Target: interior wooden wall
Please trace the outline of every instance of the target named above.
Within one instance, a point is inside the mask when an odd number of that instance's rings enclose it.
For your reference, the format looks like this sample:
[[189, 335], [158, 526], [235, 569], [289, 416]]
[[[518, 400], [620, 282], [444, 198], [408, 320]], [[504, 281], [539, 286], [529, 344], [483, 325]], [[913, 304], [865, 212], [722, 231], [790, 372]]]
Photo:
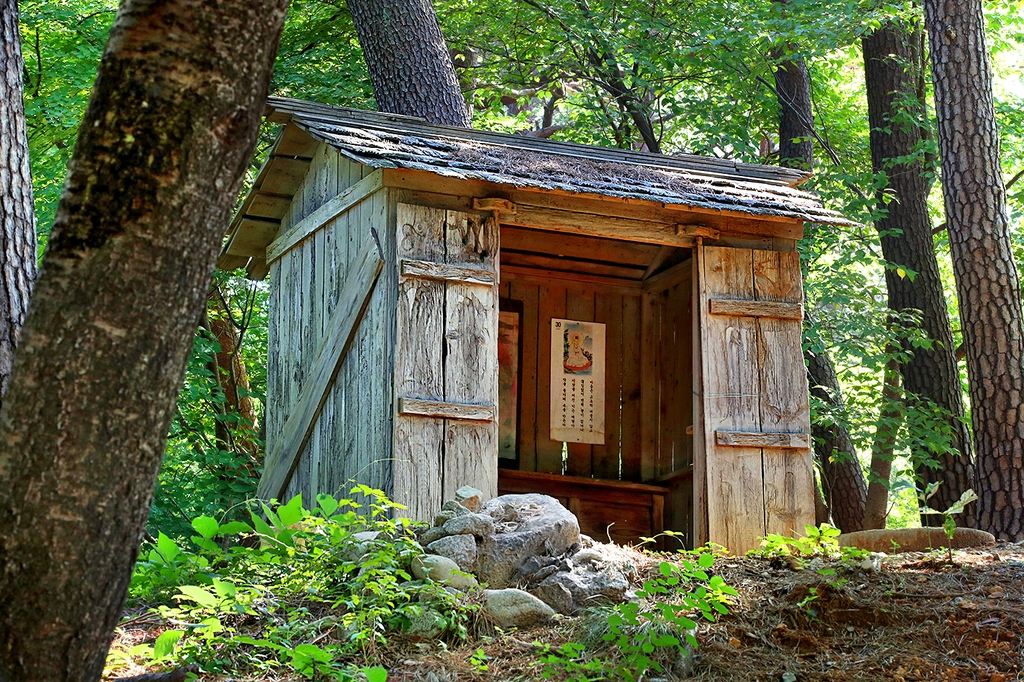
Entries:
[[[372, 228], [378, 229], [387, 262], [394, 264], [393, 230], [386, 229], [389, 217], [386, 190], [380, 190], [363, 200], [284, 254], [271, 265], [271, 286], [266, 423], [268, 451], [272, 448], [297, 401], [317, 354], [353, 262], [373, 240]], [[393, 363], [394, 341], [393, 316], [395, 289], [392, 279], [382, 275], [306, 447], [302, 451], [285, 493], [286, 500], [300, 492], [307, 501], [321, 492], [347, 496], [350, 479], [390, 492], [392, 486], [390, 461], [392, 421], [391, 372], [384, 369]], [[374, 170], [352, 163], [321, 143], [282, 224], [280, 234]]]

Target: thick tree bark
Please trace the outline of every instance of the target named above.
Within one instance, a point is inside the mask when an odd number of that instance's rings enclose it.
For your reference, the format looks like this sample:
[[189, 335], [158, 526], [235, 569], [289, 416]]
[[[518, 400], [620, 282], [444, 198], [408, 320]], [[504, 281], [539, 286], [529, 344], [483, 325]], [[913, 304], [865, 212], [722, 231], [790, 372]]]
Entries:
[[1024, 330], [1019, 275], [1012, 256], [1005, 192], [1001, 171], [999, 146], [981, 0], [925, 0], [926, 22], [929, 34], [945, 208], [966, 352], [977, 468], [978, 527], [1005, 539], [1024, 540]]
[[22, 74], [24, 67], [20, 45], [17, 0], [0, 0], [0, 407], [8, 383], [21, 327], [27, 313], [32, 286], [36, 271], [36, 241], [34, 209], [23, 99]]
[[[975, 484], [970, 432], [963, 420], [965, 412], [953, 337], [933, 243], [932, 226], [927, 203], [931, 183], [925, 172], [925, 162], [916, 156], [921, 146], [924, 102], [918, 99], [919, 70], [923, 70], [920, 29], [891, 22], [862, 39], [873, 170], [886, 173], [892, 200], [884, 205], [882, 189], [877, 196], [887, 215], [876, 222], [884, 257], [892, 266], [885, 272], [889, 307], [895, 311], [920, 310], [922, 329], [935, 342], [930, 349], [905, 347], [911, 358], [900, 367], [904, 391], [929, 399], [952, 414], [953, 444], [960, 454], [939, 456], [939, 468], [915, 467], [923, 485], [935, 481], [943, 482], [932, 501], [940, 509], [946, 509]], [[974, 509], [968, 509], [959, 521], [964, 525], [973, 524]], [[941, 523], [941, 517], [926, 515], [921, 518], [925, 524]], [[896, 265], [917, 273], [913, 278], [899, 275]]]
[[780, 61], [775, 72], [776, 95], [779, 102], [779, 151], [780, 165], [809, 170], [813, 163], [813, 113], [810, 92], [810, 81], [806, 65], [803, 59], [792, 59]]
[[430, 0], [348, 0], [348, 4], [365, 58], [379, 111], [422, 117], [434, 123], [469, 127], [470, 119], [451, 58]]
[[255, 142], [287, 0], [221, 0], [213, 4], [186, 0], [130, 0], [121, 4], [79, 134], [64, 190], [20, 342], [0, 422], [0, 545], [0, 668], [7, 680], [98, 680], [126, 592], [150, 504], [169, 425], [198, 319], [206, 301], [215, 258]]

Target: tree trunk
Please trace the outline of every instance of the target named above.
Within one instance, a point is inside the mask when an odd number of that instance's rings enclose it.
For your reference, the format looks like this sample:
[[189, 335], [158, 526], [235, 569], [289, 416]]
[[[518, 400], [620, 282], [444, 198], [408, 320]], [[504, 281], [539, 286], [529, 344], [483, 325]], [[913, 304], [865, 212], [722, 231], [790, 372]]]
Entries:
[[24, 68], [20, 45], [17, 0], [0, 0], [0, 407], [7, 387], [20, 331], [28, 309], [29, 299], [36, 270], [36, 241], [34, 208], [23, 100], [22, 72]]
[[348, 0], [348, 4], [364, 55], [379, 111], [422, 117], [433, 123], [469, 127], [470, 119], [452, 61], [430, 0]]
[[[867, 484], [849, 433], [839, 423], [826, 426], [812, 425], [814, 452], [824, 479], [822, 485], [826, 504], [836, 525], [845, 532], [861, 530], [867, 491]], [[806, 170], [813, 168], [813, 113], [810, 92], [810, 80], [805, 62], [801, 59], [788, 59], [780, 62], [775, 73], [776, 88], [779, 110], [779, 165]], [[807, 366], [811, 393], [818, 399], [841, 411], [843, 406], [841, 389], [831, 358], [825, 353], [814, 354], [805, 350], [804, 357]], [[776, 50], [776, 57], [781, 56], [782, 50]], [[791, 52], [793, 46], [786, 46]]]
[[[917, 465], [916, 472], [923, 484], [943, 481], [933, 499], [940, 510], [950, 507], [973, 483], [974, 474], [969, 430], [963, 420], [965, 412], [953, 337], [933, 242], [931, 221], [927, 203], [931, 183], [920, 155], [924, 102], [918, 100], [918, 68], [923, 69], [920, 30], [891, 21], [862, 40], [864, 60], [873, 171], [886, 174], [892, 199], [887, 205], [882, 202], [883, 190], [878, 193], [879, 204], [886, 209], [886, 216], [876, 221], [884, 257], [891, 265], [885, 272], [889, 306], [893, 311], [921, 310], [921, 325], [926, 335], [935, 342], [930, 349], [905, 347], [911, 358], [899, 367], [905, 391], [931, 400], [953, 414], [954, 447], [962, 454], [940, 456], [938, 469]], [[962, 520], [965, 525], [973, 523], [974, 509], [967, 509]], [[926, 524], [941, 523], [941, 517], [926, 515], [921, 518]], [[896, 265], [917, 273], [913, 278], [899, 275]]]
[[930, 40], [935, 101], [946, 216], [966, 352], [977, 468], [978, 527], [1004, 539], [1024, 540], [1024, 332], [1019, 275], [1013, 259], [997, 132], [981, 0], [925, 0], [926, 22]]
[[206, 301], [214, 263], [256, 139], [287, 0], [221, 0], [217, 2], [127, 0], [121, 4], [79, 134], [65, 187], [23, 332], [0, 421], [0, 553], [0, 671], [9, 680], [99, 680], [130, 579], [195, 328]]
[[902, 421], [901, 407], [903, 403], [899, 385], [899, 364], [894, 358], [885, 365], [883, 383], [883, 401], [877, 423], [869, 468], [869, 478], [863, 525], [863, 530], [884, 529], [886, 525], [891, 474], [898, 431]]
[[[824, 425], [812, 424], [815, 457], [823, 474], [823, 488], [826, 502], [836, 526], [846, 533], [862, 530], [867, 494], [867, 484], [853, 443], [846, 429], [838, 424]], [[824, 353], [815, 354], [805, 351], [811, 395], [841, 412], [843, 408], [842, 396], [836, 372], [829, 356]]]
[[258, 450], [255, 440], [257, 425], [257, 419], [252, 399], [249, 395], [249, 381], [246, 366], [240, 354], [239, 332], [226, 310], [220, 297], [215, 290], [209, 294], [207, 313], [204, 320], [204, 326], [217, 341], [221, 349], [216, 353], [211, 371], [215, 372], [215, 380], [224, 397], [221, 415], [236, 414], [240, 419], [235, 429], [226, 419], [216, 419], [215, 437], [219, 447], [249, 456], [252, 470], [255, 476], [255, 456]]

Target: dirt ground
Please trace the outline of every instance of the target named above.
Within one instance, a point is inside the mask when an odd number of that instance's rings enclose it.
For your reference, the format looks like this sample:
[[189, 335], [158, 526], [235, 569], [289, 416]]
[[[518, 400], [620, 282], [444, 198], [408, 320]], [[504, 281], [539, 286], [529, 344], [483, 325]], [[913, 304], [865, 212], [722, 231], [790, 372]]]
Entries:
[[[949, 564], [945, 552], [900, 554], [882, 558], [870, 569], [834, 560], [815, 559], [798, 569], [785, 559], [718, 557], [712, 570], [740, 592], [729, 606], [730, 614], [700, 626], [693, 679], [750, 682], [858, 681], [867, 680], [958, 682], [962, 681], [1007, 682], [1024, 678], [1024, 542], [955, 552]], [[540, 680], [542, 672], [537, 655], [537, 643], [554, 646], [578, 638], [578, 619], [565, 618], [548, 627], [503, 633], [452, 649], [427, 641], [394, 640], [378, 661], [389, 669], [389, 682], [435, 682]], [[674, 555], [646, 556], [642, 570], [654, 571], [661, 559], [672, 560]], [[121, 630], [122, 642], [139, 642], [142, 632]]]

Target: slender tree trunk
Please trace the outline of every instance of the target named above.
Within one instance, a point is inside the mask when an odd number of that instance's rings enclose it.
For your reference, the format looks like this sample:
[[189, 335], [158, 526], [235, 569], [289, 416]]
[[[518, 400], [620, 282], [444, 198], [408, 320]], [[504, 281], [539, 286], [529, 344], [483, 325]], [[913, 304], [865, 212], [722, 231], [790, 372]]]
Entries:
[[[867, 483], [858, 459], [856, 450], [847, 430], [838, 424], [824, 425], [812, 424], [812, 437], [814, 441], [814, 453], [823, 474], [822, 488], [835, 525], [846, 533], [862, 530], [867, 494]], [[832, 361], [826, 353], [813, 354], [805, 351], [811, 395], [841, 412], [844, 408], [838, 379]]]
[[33, 199], [24, 111], [22, 75], [24, 67], [20, 45], [17, 0], [0, 0], [0, 407], [7, 387], [21, 328], [28, 310], [29, 299], [36, 270], [36, 237]]
[[215, 259], [254, 146], [287, 0], [221, 0], [217, 2], [126, 0], [120, 6], [85, 115], [17, 354], [0, 423], [0, 547], [0, 669], [8, 680], [98, 680], [128, 586], [195, 329], [206, 300]]
[[882, 529], [886, 527], [891, 472], [898, 432], [902, 420], [901, 407], [903, 403], [899, 385], [899, 363], [892, 358], [886, 365], [884, 372], [882, 407], [876, 424], [874, 441], [869, 468], [869, 478], [863, 525], [863, 529]]
[[430, 0], [347, 0], [365, 58], [379, 111], [422, 117], [434, 123], [465, 127], [469, 127], [470, 119], [450, 54], [447, 47]]
[[[867, 493], [867, 484], [849, 433], [839, 423], [826, 426], [812, 425], [815, 458], [823, 475], [822, 487], [826, 504], [836, 525], [845, 532], [861, 530]], [[779, 109], [779, 149], [780, 165], [807, 170], [813, 167], [814, 158], [813, 139], [813, 114], [808, 70], [803, 59], [791, 58], [780, 61], [775, 73], [776, 91]], [[832, 361], [826, 353], [814, 354], [806, 350], [804, 355], [812, 395], [839, 411], [843, 408], [841, 388]], [[775, 52], [776, 59], [783, 56], [783, 49]], [[793, 46], [786, 46], [791, 53]]]
[[254, 458], [258, 450], [254, 438], [256, 434], [257, 422], [253, 401], [249, 394], [249, 382], [247, 369], [240, 353], [238, 330], [225, 309], [219, 295], [215, 291], [210, 294], [204, 324], [207, 330], [218, 342], [220, 349], [215, 355], [211, 370], [215, 372], [216, 381], [224, 396], [221, 415], [236, 414], [240, 420], [236, 428], [232, 429], [230, 423], [224, 419], [218, 419], [215, 426], [215, 436], [218, 446], [253, 458], [250, 463], [254, 468], [257, 463]]
[[[896, 312], [911, 310], [921, 311], [921, 325], [926, 335], [936, 343], [930, 348], [905, 347], [911, 358], [900, 367], [905, 391], [931, 400], [952, 414], [953, 444], [960, 454], [940, 456], [938, 469], [917, 465], [916, 472], [924, 484], [940, 480], [942, 484], [933, 499], [938, 509], [946, 509], [973, 485], [974, 470], [969, 429], [963, 421], [965, 412], [952, 332], [933, 242], [931, 221], [927, 203], [931, 183], [920, 155], [924, 102], [918, 99], [919, 70], [923, 70], [920, 29], [891, 22], [862, 39], [864, 57], [872, 162], [875, 173], [886, 173], [891, 201], [884, 205], [882, 189], [877, 196], [887, 215], [876, 222], [884, 258], [891, 264], [915, 272], [916, 276], [900, 276], [893, 266], [885, 272], [889, 307]], [[960, 521], [965, 525], [973, 524], [974, 509], [969, 508]], [[926, 514], [921, 521], [941, 524], [941, 517]]]
[[997, 130], [981, 0], [925, 0], [926, 24], [929, 34], [945, 207], [966, 352], [977, 465], [978, 527], [1001, 538], [1024, 540], [1024, 330], [1019, 275], [1013, 260]]

